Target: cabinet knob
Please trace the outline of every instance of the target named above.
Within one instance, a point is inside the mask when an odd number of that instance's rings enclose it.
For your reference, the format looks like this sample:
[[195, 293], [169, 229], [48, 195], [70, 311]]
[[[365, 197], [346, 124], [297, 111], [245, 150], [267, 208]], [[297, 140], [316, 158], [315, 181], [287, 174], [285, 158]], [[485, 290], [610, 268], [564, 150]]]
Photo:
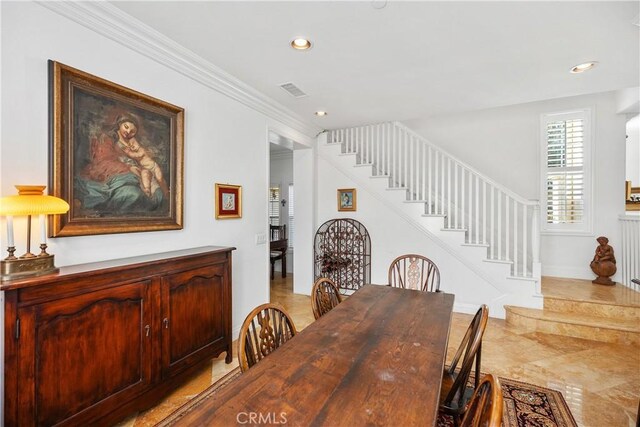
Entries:
[[168, 329], [169, 327], [169, 320], [168, 318], [164, 318], [163, 321], [165, 329]]
[[150, 334], [150, 325], [147, 325], [144, 327], [145, 331], [145, 335], [148, 337]]

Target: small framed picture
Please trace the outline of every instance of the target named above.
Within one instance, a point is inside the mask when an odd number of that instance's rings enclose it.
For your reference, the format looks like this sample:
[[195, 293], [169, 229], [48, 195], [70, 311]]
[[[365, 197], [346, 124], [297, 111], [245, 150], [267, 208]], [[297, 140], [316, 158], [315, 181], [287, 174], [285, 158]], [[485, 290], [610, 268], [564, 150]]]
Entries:
[[223, 219], [242, 218], [242, 187], [238, 185], [228, 185], [215, 183], [215, 215], [216, 219]]
[[356, 211], [356, 188], [351, 188], [349, 189], [338, 189], [337, 191], [338, 211]]

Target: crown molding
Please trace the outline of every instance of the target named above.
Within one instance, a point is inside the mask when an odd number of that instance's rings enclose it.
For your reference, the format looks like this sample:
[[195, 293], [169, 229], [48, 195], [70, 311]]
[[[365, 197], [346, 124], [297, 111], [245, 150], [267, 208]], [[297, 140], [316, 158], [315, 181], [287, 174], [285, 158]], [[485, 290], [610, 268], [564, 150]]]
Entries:
[[45, 1], [36, 1], [42, 6], [122, 45], [135, 51], [205, 86], [215, 90], [308, 136], [314, 137], [321, 129], [307, 122], [290, 110], [166, 36], [107, 2], [101, 1], [87, 1], [83, 2], [67, 1]]

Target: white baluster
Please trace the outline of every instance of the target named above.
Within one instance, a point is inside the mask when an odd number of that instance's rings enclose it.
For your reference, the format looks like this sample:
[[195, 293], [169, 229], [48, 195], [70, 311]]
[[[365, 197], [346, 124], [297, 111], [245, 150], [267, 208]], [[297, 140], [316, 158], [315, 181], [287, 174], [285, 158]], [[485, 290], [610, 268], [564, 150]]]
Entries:
[[373, 154], [374, 153], [373, 146], [373, 129], [371, 125], [366, 126], [367, 144], [367, 163], [369, 164], [373, 164], [373, 159], [374, 161]]
[[480, 227], [479, 216], [480, 209], [479, 202], [479, 183], [480, 179], [476, 174], [475, 176], [475, 222], [474, 226], [475, 230], [475, 243], [479, 243], [479, 231]]
[[411, 176], [413, 177], [412, 185], [413, 189], [411, 193], [414, 201], [418, 199], [418, 192], [420, 188], [418, 185], [418, 174], [420, 169], [418, 169], [418, 161], [420, 160], [420, 156], [418, 154], [418, 143], [414, 137], [411, 137], [411, 164], [414, 166], [411, 172]]
[[376, 143], [375, 158], [377, 174], [381, 174], [380, 169], [382, 167], [381, 158], [381, 150], [380, 152], [381, 144], [381, 124], [377, 124], [375, 128], [375, 139]]
[[364, 149], [364, 159], [365, 159], [364, 163], [368, 164], [371, 162], [370, 159], [370, 149], [369, 126], [365, 126], [363, 129]]
[[502, 231], [502, 193], [500, 190], [497, 195], [498, 198], [497, 203], [497, 227], [498, 225], [497, 234], [497, 238], [498, 244], [497, 249], [498, 255], [498, 259], [503, 259], [502, 254], [502, 236], [503, 238]]
[[514, 275], [518, 275], [519, 258], [518, 255], [518, 221], [517, 210], [518, 212], [517, 205], [514, 200], [514, 223], [513, 227], [514, 233], [513, 243], [514, 261], [513, 266], [514, 264]]
[[497, 238], [495, 236], [495, 187], [491, 186], [491, 201], [490, 205], [491, 227], [491, 243], [490, 241], [491, 249], [491, 258], [495, 258], [496, 252], [496, 242]]
[[451, 192], [451, 159], [447, 156], [446, 167], [446, 171], [447, 203], [447, 228], [451, 228], [452, 223], [451, 219], [452, 215]]
[[487, 217], [487, 192], [488, 184], [485, 180], [483, 183], [483, 220], [482, 243], [484, 244], [488, 244], [487, 233], [487, 226], [488, 222]]
[[387, 138], [386, 150], [387, 154], [387, 168], [386, 170], [388, 175], [391, 176], [392, 158], [392, 147], [393, 139], [392, 128], [391, 124], [387, 124], [386, 127], [385, 131]]
[[430, 145], [427, 150], [427, 181], [426, 192], [428, 213], [431, 214], [433, 213], [432, 204], [432, 178], [434, 170], [432, 166], [433, 162], [433, 153]]
[[[458, 185], [459, 187], [458, 178], [459, 170], [459, 166], [458, 162], [454, 162], [454, 183], [453, 181], [454, 195], [453, 199], [456, 207], [459, 206], [459, 199], [458, 201], [459, 190]], [[454, 224], [454, 228], [459, 228], [459, 216], [457, 210], [459, 209], [455, 208], [456, 212], [455, 213]], [[454, 215], [451, 211], [449, 215]]]
[[445, 161], [445, 157], [443, 153], [439, 151], [438, 156], [438, 162], [439, 168], [438, 179], [437, 200], [439, 204], [440, 208], [440, 214], [444, 215], [448, 214], [445, 211], [446, 207], [444, 203], [445, 196], [444, 195]]
[[432, 202], [433, 209], [432, 214], [439, 214], [438, 193], [438, 188], [439, 183], [438, 178], [438, 167], [439, 163], [438, 152], [435, 148], [432, 151], [432, 167], [431, 186], [430, 190]]
[[525, 276], [527, 275], [528, 257], [528, 221], [527, 207], [524, 203], [522, 206], [523, 210], [523, 244], [522, 242], [523, 250], [523, 275]]
[[403, 160], [402, 164], [403, 172], [402, 170], [403, 180], [403, 185], [405, 188], [408, 187], [409, 177], [408, 172], [409, 174], [409, 155], [408, 151], [409, 145], [408, 138], [408, 134], [403, 130], [402, 134], [403, 134], [402, 140], [403, 150]]
[[509, 196], [505, 195], [505, 253], [505, 259], [513, 261], [513, 257], [511, 257], [510, 248], [510, 234], [511, 230], [510, 221], [510, 200]]
[[469, 171], [468, 195], [467, 228], [468, 231], [467, 234], [468, 241], [470, 242], [472, 238], [472, 230], [473, 226], [472, 221], [473, 221], [472, 217], [473, 211], [473, 180], [475, 174], [471, 171]]
[[398, 156], [398, 136], [399, 130], [394, 127], [392, 129], [393, 133], [392, 142], [393, 140], [392, 167], [392, 174], [393, 178], [392, 182], [392, 186], [395, 187], [398, 180], [398, 170], [397, 166]]
[[461, 196], [460, 217], [460, 223], [458, 228], [465, 228], [466, 216], [465, 217], [466, 207], [466, 195], [465, 191], [466, 185], [466, 179], [467, 173], [466, 168], [462, 168], [461, 173], [462, 173], [461, 180]]

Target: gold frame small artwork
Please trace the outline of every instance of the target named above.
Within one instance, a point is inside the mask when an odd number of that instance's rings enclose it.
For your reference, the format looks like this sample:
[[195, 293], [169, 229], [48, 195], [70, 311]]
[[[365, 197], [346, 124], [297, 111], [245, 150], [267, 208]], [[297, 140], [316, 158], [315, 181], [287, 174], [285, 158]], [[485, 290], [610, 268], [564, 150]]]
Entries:
[[338, 211], [356, 211], [357, 207], [357, 190], [354, 188], [347, 189], [337, 189], [337, 199]]
[[215, 183], [215, 219], [227, 219], [242, 218], [242, 186], [236, 185], [221, 184]]
[[640, 187], [632, 187], [631, 181], [625, 181], [625, 202], [626, 206], [625, 211], [640, 211], [640, 200], [636, 200], [640, 197], [637, 198], [636, 195], [640, 195]]

